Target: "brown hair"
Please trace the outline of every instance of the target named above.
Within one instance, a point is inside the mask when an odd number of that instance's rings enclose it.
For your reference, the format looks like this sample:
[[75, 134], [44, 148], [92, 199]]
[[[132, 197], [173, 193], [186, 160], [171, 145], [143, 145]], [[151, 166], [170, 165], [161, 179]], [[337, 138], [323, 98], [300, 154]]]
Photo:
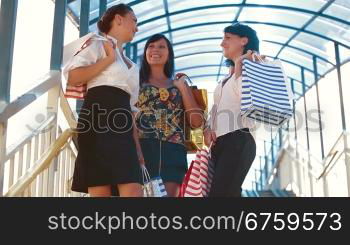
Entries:
[[111, 27], [111, 22], [112, 22], [115, 16], [115, 15], [120, 14], [118, 15], [124, 16], [131, 11], [132, 12], [133, 11], [131, 7], [125, 4], [117, 4], [119, 5], [115, 5], [107, 9], [106, 11], [100, 19], [97, 24], [99, 31], [107, 34], [110, 30], [112, 26]]

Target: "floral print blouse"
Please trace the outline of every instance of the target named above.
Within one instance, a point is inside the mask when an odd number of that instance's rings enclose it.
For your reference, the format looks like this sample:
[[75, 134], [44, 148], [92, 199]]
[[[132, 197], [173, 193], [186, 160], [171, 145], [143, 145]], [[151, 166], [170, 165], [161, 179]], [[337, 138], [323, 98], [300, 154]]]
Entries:
[[174, 86], [167, 88], [159, 88], [150, 84], [144, 84], [140, 89], [138, 101], [136, 105], [140, 112], [138, 115], [136, 122], [139, 130], [139, 139], [160, 139], [163, 141], [180, 144], [184, 145], [184, 107], [180, 91]]

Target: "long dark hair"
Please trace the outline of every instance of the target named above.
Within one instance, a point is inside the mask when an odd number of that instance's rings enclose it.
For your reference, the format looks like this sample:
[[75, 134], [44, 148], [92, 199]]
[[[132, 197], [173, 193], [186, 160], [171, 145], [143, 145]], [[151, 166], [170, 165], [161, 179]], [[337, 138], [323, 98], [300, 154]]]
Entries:
[[140, 85], [149, 81], [150, 73], [150, 66], [147, 61], [146, 55], [146, 51], [150, 44], [159, 40], [163, 39], [166, 41], [168, 48], [169, 56], [168, 54], [168, 59], [164, 67], [164, 72], [166, 76], [166, 77], [171, 78], [173, 77], [174, 71], [174, 53], [172, 45], [170, 42], [164, 35], [160, 34], [155, 34], [148, 39], [145, 46], [140, 70]]
[[97, 24], [97, 26], [100, 32], [107, 34], [110, 30], [112, 28], [111, 24], [116, 14], [123, 16], [130, 12], [133, 12], [133, 9], [129, 6], [125, 4], [117, 4], [107, 9], [106, 11], [100, 19]]

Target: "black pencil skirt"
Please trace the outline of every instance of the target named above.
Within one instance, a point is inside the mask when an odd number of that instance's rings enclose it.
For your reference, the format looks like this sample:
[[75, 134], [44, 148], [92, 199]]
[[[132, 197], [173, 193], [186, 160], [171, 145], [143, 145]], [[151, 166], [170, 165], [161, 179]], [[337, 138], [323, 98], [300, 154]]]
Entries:
[[78, 154], [76, 159], [72, 186], [72, 191], [88, 193], [88, 187], [110, 185], [113, 187], [119, 184], [134, 183], [138, 183], [142, 184], [142, 173], [137, 155], [136, 146], [133, 137], [133, 130], [132, 115], [130, 105], [130, 95], [126, 92], [118, 88], [109, 86], [98, 86], [88, 90], [85, 100], [79, 115], [77, 130], [78, 134]]

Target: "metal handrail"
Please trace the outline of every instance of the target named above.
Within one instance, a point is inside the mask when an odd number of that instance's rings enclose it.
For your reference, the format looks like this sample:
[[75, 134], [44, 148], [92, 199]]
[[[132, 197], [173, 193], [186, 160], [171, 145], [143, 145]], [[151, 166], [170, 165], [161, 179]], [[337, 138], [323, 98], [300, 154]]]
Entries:
[[[327, 155], [324, 160], [324, 166], [325, 166], [322, 172], [318, 177], [318, 179], [320, 179], [327, 176], [331, 171], [335, 165], [338, 161], [341, 156], [345, 151], [345, 150], [344, 146], [341, 151], [336, 150], [336, 148], [344, 138], [344, 137], [348, 137], [350, 134], [349, 132], [343, 131], [334, 144]], [[325, 162], [327, 162], [330, 157], [330, 161], [327, 163]], [[337, 157], [335, 161], [332, 160], [334, 160], [337, 155]]]
[[36, 177], [50, 166], [54, 158], [56, 157], [69, 141], [69, 139], [74, 135], [74, 130], [70, 129], [66, 129], [59, 137], [46, 151], [43, 155], [42, 158], [37, 161], [35, 165], [12, 186], [10, 187], [8, 191], [5, 195], [5, 197], [13, 197], [17, 196], [23, 192], [33, 181]]
[[57, 71], [51, 71], [46, 74], [42, 81], [35, 87], [16, 99], [12, 102], [6, 105], [3, 105], [0, 109], [0, 123], [5, 122], [10, 118], [25, 108], [36, 100], [41, 96], [47, 93], [51, 89], [60, 84], [61, 80], [61, 72]]

